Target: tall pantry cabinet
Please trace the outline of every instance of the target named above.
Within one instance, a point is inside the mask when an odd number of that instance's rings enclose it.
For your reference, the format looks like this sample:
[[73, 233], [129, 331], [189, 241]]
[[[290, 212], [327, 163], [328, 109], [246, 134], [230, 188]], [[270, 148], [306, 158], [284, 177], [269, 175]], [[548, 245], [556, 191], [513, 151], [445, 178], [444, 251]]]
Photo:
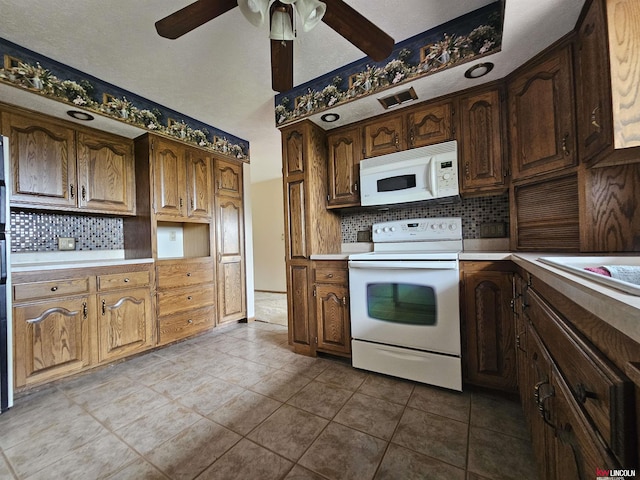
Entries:
[[317, 343], [314, 304], [312, 294], [312, 272], [311, 255], [336, 252], [341, 250], [341, 236], [340, 217], [327, 209], [327, 151], [325, 134], [323, 130], [309, 121], [303, 121], [282, 129], [283, 169], [286, 269], [287, 277], [289, 342], [296, 352], [311, 355], [315, 354]]

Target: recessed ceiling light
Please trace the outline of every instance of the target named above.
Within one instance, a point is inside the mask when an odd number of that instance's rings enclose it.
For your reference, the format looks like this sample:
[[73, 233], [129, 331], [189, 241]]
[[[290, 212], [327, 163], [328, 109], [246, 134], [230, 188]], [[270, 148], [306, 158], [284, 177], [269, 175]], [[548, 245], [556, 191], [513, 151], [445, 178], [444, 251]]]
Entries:
[[325, 122], [329, 122], [329, 123], [337, 121], [340, 117], [338, 114], [334, 113], [328, 113], [321, 116], [321, 120]]
[[481, 77], [489, 73], [493, 68], [494, 64], [490, 62], [486, 62], [484, 63], [480, 63], [475, 65], [467, 70], [464, 75], [467, 78], [473, 79]]
[[90, 121], [94, 119], [94, 118], [91, 114], [84, 112], [71, 110], [66, 112], [68, 115], [77, 120], [86, 121]]

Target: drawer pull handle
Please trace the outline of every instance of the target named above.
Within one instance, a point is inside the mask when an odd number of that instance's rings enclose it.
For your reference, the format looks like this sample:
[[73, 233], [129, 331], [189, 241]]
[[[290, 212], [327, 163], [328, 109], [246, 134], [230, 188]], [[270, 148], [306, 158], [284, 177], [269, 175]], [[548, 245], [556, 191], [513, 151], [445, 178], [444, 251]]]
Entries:
[[57, 286], [53, 286], [52, 288], [51, 286], [51, 291], [54, 292], [58, 290], [58, 287]]
[[187, 300], [190, 300], [188, 301], [192, 300], [192, 296], [187, 296]]
[[593, 392], [586, 390], [586, 388], [584, 384], [580, 383], [576, 387], [575, 391], [578, 402], [585, 403], [588, 397], [589, 398], [596, 399], [597, 395]]
[[188, 271], [186, 274], [187, 277], [190, 277], [191, 275], [190, 271], [189, 273]]
[[124, 283], [129, 283], [130, 279], [129, 281], [129, 278], [124, 278]]
[[193, 320], [191, 319], [189, 319], [187, 323], [189, 324], [193, 324]]

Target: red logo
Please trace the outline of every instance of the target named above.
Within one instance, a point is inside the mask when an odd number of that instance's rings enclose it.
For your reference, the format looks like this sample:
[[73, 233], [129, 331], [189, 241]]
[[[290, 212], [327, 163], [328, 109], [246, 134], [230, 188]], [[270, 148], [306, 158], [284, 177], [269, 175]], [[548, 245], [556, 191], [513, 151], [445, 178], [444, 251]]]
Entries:
[[596, 468], [596, 476], [600, 476], [598, 477], [605, 476], [609, 476], [610, 471], [608, 470], [607, 470]]

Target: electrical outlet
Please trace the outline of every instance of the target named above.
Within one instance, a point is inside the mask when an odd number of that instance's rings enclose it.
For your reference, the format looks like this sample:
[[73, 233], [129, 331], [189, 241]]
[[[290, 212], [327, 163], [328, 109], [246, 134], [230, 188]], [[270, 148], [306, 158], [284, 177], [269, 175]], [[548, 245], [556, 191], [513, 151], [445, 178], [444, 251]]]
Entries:
[[58, 237], [58, 249], [61, 250], [75, 250], [75, 238], [71, 237]]
[[177, 239], [177, 235], [175, 230], [171, 230], [169, 233], [169, 240], [172, 241], [176, 241]]

